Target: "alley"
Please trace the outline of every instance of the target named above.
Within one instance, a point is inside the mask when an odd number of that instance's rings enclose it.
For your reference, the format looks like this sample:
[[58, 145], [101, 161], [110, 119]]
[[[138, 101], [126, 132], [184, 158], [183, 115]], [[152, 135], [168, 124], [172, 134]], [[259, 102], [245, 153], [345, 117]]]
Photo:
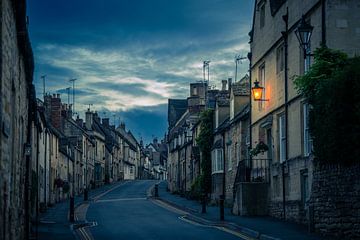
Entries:
[[223, 231], [210, 227], [203, 226], [187, 221], [181, 220], [181, 214], [173, 212], [154, 203], [151, 199], [147, 199], [147, 195], [148, 189], [156, 182], [152, 181], [131, 181], [123, 184], [90, 203], [86, 216], [88, 222], [96, 222], [95, 227], [87, 228], [87, 232], [91, 234], [94, 239], [154, 239], [158, 240], [165, 239], [240, 239], [238, 237]]

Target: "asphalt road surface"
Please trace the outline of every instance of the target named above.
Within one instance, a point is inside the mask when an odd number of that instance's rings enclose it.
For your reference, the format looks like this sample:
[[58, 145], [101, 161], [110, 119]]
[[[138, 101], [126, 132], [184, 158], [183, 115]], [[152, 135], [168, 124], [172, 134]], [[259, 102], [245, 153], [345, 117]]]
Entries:
[[151, 199], [147, 199], [147, 190], [156, 182], [144, 180], [142, 181], [128, 181], [118, 187], [96, 199], [95, 201], [91, 202], [87, 210], [86, 217], [89, 222], [94, 221], [96, 226], [86, 229], [90, 232], [93, 239], [104, 239], [108, 240], [113, 239], [121, 239], [172, 240], [204, 240], [202, 239], [210, 240], [241, 239], [240, 237], [223, 230], [216, 228], [197, 224], [186, 220], [182, 218], [183, 214], [181, 211], [177, 211]]

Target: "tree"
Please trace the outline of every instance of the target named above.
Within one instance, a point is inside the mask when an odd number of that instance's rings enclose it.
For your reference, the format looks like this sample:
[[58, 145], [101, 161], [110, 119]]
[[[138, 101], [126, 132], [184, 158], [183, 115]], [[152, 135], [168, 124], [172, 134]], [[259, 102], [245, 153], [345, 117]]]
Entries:
[[311, 135], [313, 139], [314, 152], [315, 160], [320, 163], [336, 163], [347, 164], [359, 162], [360, 154], [360, 57], [349, 58], [344, 53], [324, 47], [316, 49], [314, 56], [314, 63], [306, 74], [295, 79], [295, 85], [299, 92], [304, 95], [311, 107], [309, 116], [310, 116], [309, 126]]

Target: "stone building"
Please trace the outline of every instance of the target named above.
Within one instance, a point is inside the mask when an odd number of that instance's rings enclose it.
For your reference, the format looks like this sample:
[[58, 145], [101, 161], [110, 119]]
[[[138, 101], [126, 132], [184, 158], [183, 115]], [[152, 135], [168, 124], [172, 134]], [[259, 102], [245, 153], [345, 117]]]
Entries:
[[35, 92], [32, 84], [34, 67], [33, 56], [28, 34], [26, 16], [26, 2], [22, 0], [18, 1], [2, 0], [0, 3], [0, 20], [1, 24], [0, 31], [0, 101], [0, 122], [1, 126], [0, 143], [0, 238], [5, 240], [10, 239], [23, 239], [27, 237], [29, 232], [30, 206], [30, 190], [29, 192], [31, 161], [30, 151], [31, 131], [31, 123], [34, 112]]
[[190, 96], [185, 100], [181, 100], [169, 99], [168, 112], [168, 117], [169, 127], [167, 143], [168, 143], [168, 186], [171, 191], [176, 192], [182, 192], [184, 193], [189, 191], [194, 180], [199, 174], [194, 174], [194, 166], [195, 160], [192, 147], [194, 142], [192, 130], [193, 126], [198, 122], [200, 112], [205, 108], [206, 98], [208, 96], [207, 83], [204, 82], [190, 83]]
[[[257, 0], [255, 2], [252, 29], [250, 33], [250, 41], [251, 51], [249, 55], [251, 64], [251, 83], [258, 81], [260, 86], [264, 88], [262, 93], [264, 101], [251, 101], [251, 144], [254, 149], [261, 142], [265, 143], [270, 148], [267, 152], [257, 155], [254, 159], [262, 158], [269, 159], [271, 167], [270, 171], [269, 192], [268, 199], [270, 199], [267, 211], [269, 215], [301, 223], [308, 223], [309, 213], [308, 202], [311, 190], [313, 174], [312, 149], [311, 138], [309, 134], [308, 117], [309, 107], [302, 96], [296, 91], [292, 79], [308, 70], [313, 59], [310, 53], [322, 44], [334, 49], [339, 49], [351, 55], [359, 54], [360, 35], [357, 33], [360, 26], [358, 19], [359, 7], [358, 1], [324, 0], [317, 1], [311, 0]], [[313, 26], [309, 47], [305, 51], [299, 47], [299, 42], [295, 33], [302, 19], [302, 15], [305, 22]]]

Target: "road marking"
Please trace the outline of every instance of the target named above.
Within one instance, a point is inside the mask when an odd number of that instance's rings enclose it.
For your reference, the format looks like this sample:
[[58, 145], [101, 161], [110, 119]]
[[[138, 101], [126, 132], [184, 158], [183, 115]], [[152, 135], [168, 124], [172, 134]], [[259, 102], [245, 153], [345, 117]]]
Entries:
[[186, 212], [181, 210], [169, 205], [170, 204], [167, 204], [159, 200], [155, 199], [151, 199], [151, 201], [155, 204], [168, 210], [175, 213], [183, 215], [189, 214]]
[[96, 201], [97, 203], [98, 199], [112, 191], [122, 186], [126, 183], [128, 183], [127, 181], [125, 182], [123, 182], [118, 185], [113, 187], [106, 191], [92, 198], [95, 203]]
[[120, 198], [116, 199], [104, 199], [95, 201], [98, 203], [105, 202], [109, 202], [124, 201], [128, 201], [143, 200], [147, 200], [147, 198]]
[[247, 236], [243, 234], [232, 230], [224, 227], [214, 226], [214, 228], [216, 228], [220, 230], [231, 234], [241, 238], [245, 240], [255, 240], [255, 238], [252, 238]]
[[228, 233], [243, 239], [246, 240], [255, 240], [255, 238], [252, 238], [246, 235], [232, 230], [221, 226], [217, 226], [202, 224], [191, 220], [186, 218], [187, 215], [189, 215], [189, 213], [178, 209], [166, 203], [156, 199], [151, 199], [151, 201], [155, 204], [168, 210], [182, 215], [183, 216], [177, 217], [181, 220], [190, 224], [197, 226], [212, 228], [214, 228]]

